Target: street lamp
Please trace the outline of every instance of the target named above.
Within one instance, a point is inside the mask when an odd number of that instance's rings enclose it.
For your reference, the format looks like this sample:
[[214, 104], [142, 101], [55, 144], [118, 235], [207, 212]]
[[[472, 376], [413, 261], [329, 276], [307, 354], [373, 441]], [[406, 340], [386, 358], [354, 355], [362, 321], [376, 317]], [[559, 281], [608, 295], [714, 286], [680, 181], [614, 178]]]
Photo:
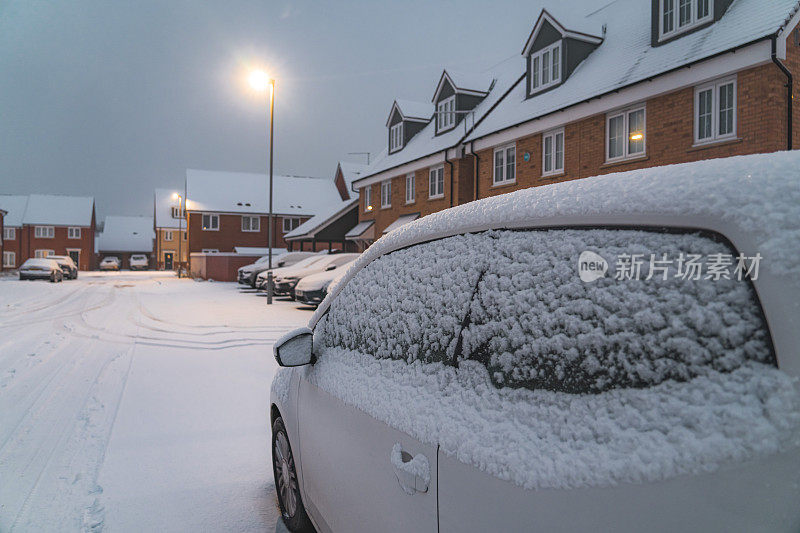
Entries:
[[267, 303], [272, 305], [273, 293], [272, 264], [273, 234], [273, 128], [274, 104], [275, 80], [267, 75], [264, 71], [258, 70], [253, 70], [249, 76], [249, 82], [252, 88], [259, 92], [264, 91], [269, 87], [269, 201], [268, 232], [268, 263], [267, 286]]
[[179, 204], [178, 207], [179, 231], [178, 240], [179, 244], [178, 255], [178, 278], [182, 277], [181, 276], [182, 244], [182, 203], [183, 199], [181, 195], [177, 193], [173, 193], [173, 198], [178, 200]]

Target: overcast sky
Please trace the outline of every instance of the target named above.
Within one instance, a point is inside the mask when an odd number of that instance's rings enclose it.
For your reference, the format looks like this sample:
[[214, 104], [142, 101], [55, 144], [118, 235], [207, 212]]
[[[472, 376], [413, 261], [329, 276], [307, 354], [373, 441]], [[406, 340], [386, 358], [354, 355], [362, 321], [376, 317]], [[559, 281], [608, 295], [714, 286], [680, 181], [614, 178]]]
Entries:
[[538, 2], [438, 2], [432, 1], [374, 2], [277, 2], [249, 0], [0, 0], [0, 194], [55, 193], [95, 196], [99, 220], [106, 214], [152, 215], [152, 192], [155, 187], [182, 187], [185, 168], [262, 172], [267, 168], [266, 99], [246, 86], [247, 69], [260, 65], [277, 77], [275, 172], [330, 177], [338, 160], [364, 160], [347, 152], [380, 151], [386, 142], [385, 121], [394, 97], [429, 102], [444, 65], [463, 71], [481, 71], [520, 52], [539, 11]]

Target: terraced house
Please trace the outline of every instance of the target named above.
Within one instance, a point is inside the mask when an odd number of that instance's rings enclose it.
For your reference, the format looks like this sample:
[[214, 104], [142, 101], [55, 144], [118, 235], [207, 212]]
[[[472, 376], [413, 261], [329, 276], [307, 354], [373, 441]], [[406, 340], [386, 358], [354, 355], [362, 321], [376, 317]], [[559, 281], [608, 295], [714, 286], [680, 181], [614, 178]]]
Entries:
[[568, 11], [557, 2], [537, 13], [529, 35], [521, 37], [521, 54], [482, 76], [463, 76], [445, 69], [426, 107], [394, 102], [387, 121], [387, 146], [353, 186], [360, 191], [359, 226], [371, 229], [373, 239], [407, 221], [455, 205], [518, 189], [626, 170], [712, 158], [791, 149], [797, 144], [798, 105], [793, 105], [794, 77], [800, 70], [800, 17], [797, 0], [621, 0], [601, 4], [588, 0], [572, 2]]

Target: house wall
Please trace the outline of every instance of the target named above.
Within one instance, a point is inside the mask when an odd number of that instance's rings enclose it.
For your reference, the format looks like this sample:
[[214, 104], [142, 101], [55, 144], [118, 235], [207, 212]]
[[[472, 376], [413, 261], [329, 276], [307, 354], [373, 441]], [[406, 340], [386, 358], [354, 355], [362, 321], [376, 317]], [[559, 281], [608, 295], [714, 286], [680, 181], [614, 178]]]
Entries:
[[[260, 232], [245, 232], [241, 231], [242, 223], [242, 215], [236, 214], [219, 214], [219, 229], [214, 231], [202, 230], [202, 212], [189, 212], [187, 225], [189, 233], [188, 238], [188, 253], [200, 252], [204, 249], [215, 249], [221, 252], [234, 252], [234, 247], [238, 246], [255, 247], [266, 247], [268, 242], [268, 215], [260, 216]], [[283, 238], [283, 216], [275, 214], [273, 218], [274, 223], [273, 238], [273, 248], [286, 248], [286, 243]], [[301, 223], [309, 219], [309, 216], [288, 218], [300, 218]]]
[[236, 281], [239, 267], [254, 263], [260, 256], [252, 255], [230, 254], [213, 254], [191, 253], [189, 260], [189, 269], [191, 277], [204, 279], [206, 280], [211, 279], [217, 281]]
[[[176, 267], [179, 257], [179, 248], [181, 253], [181, 262], [186, 263], [188, 255], [188, 245], [187, 232], [185, 229], [180, 232], [182, 240], [179, 247], [179, 229], [156, 228], [156, 238], [154, 241], [154, 250], [153, 254], [154, 262], [154, 267], [160, 270], [164, 268], [164, 254], [168, 252], [173, 253], [173, 263]], [[169, 231], [173, 232], [173, 237], [172, 241], [165, 241], [164, 234]]]
[[18, 267], [28, 258], [34, 257], [37, 249], [53, 250], [55, 255], [68, 255], [68, 250], [80, 249], [79, 264], [79, 270], [90, 270], [95, 267], [94, 244], [95, 231], [93, 227], [81, 226], [69, 226], [81, 228], [81, 236], [77, 239], [68, 239], [68, 226], [54, 226], [54, 238], [35, 238], [35, 225], [26, 225], [21, 228], [17, 228], [17, 237], [16, 248], [19, 252], [16, 261]]

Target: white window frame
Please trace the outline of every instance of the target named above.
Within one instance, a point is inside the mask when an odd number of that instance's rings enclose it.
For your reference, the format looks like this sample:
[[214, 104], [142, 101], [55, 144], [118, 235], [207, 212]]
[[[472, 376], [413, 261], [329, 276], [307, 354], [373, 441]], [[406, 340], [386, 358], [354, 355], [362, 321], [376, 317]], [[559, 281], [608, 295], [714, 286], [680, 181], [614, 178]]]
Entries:
[[[605, 156], [606, 162], [622, 161], [632, 159], [637, 159], [646, 157], [647, 151], [647, 119], [646, 104], [642, 103], [608, 113], [606, 116], [605, 141]], [[630, 134], [629, 127], [629, 118], [631, 114], [640, 110], [643, 111], [643, 144], [643, 150], [640, 152], [629, 153], [629, 138]], [[619, 156], [610, 157], [609, 151], [610, 149], [610, 126], [611, 120], [619, 116], [623, 116], [623, 153]]]
[[54, 238], [54, 226], [35, 226], [34, 232], [35, 234], [35, 238], [40, 239], [50, 239]]
[[448, 130], [455, 126], [456, 120], [456, 95], [453, 95], [440, 101], [437, 105], [437, 133]]
[[66, 251], [66, 255], [70, 257], [70, 252], [77, 252], [78, 254], [78, 261], [76, 262], [76, 266], [80, 267], [80, 259], [81, 249], [79, 248], [67, 248]]
[[408, 173], [405, 178], [405, 203], [410, 204], [415, 203], [416, 198], [415, 183], [415, 173]]
[[[201, 216], [201, 227], [203, 231], [219, 231], [220, 222], [219, 218], [219, 214], [209, 213], [203, 213]], [[209, 221], [208, 225], [205, 224], [205, 217], [209, 217], [208, 221]]]
[[390, 152], [397, 151], [403, 147], [403, 123], [402, 121], [390, 127]]
[[[492, 163], [493, 175], [492, 186], [498, 186], [516, 183], [516, 146], [514, 142], [500, 146], [496, 147], [493, 151]], [[509, 164], [508, 151], [514, 149], [514, 156], [513, 160]], [[499, 168], [497, 162], [498, 153], [503, 159]], [[509, 177], [509, 170], [513, 170], [513, 176]]]
[[169, 242], [171, 242], [173, 239], [173, 231], [169, 230], [165, 230], [164, 233], [164, 241]]
[[80, 239], [81, 237], [81, 228], [79, 227], [68, 227], [67, 235], [68, 239]]
[[14, 251], [3, 251], [3, 268], [14, 268], [16, 265], [16, 255]]
[[391, 180], [392, 179], [381, 181], [381, 209], [391, 208]]
[[[694, 145], [700, 145], [722, 141], [736, 138], [737, 132], [737, 105], [738, 101], [737, 90], [737, 77], [725, 77], [696, 87], [694, 97]], [[733, 84], [732, 131], [725, 134], [719, 134], [720, 101], [719, 94], [720, 87]], [[700, 97], [702, 93], [709, 90], [712, 92], [711, 115], [711, 131], [712, 133], [710, 137], [700, 138]]]
[[36, 249], [34, 253], [34, 257], [37, 258], [46, 258], [55, 255], [55, 254], [54, 250], [44, 249]]
[[[564, 174], [565, 158], [565, 139], [564, 128], [559, 128], [542, 134], [542, 176], [550, 176]], [[557, 148], [559, 135], [561, 139], [561, 157], [560, 166], [558, 165]], [[549, 155], [546, 150], [548, 138], [550, 141], [551, 149]], [[550, 165], [550, 170], [547, 170], [548, 162]]]
[[367, 185], [364, 189], [364, 212], [371, 212], [373, 208], [371, 201], [371, 185]]
[[4, 241], [9, 240], [14, 240], [16, 239], [16, 235], [15, 228], [13, 227], [4, 227], [3, 235], [3, 239]]
[[[172, 205], [171, 210], [171, 215], [173, 219], [178, 219], [185, 217], [185, 208], [180, 208]], [[182, 211], [183, 216], [184, 217], [180, 216]]]
[[[536, 93], [560, 83], [563, 76], [563, 54], [562, 39], [530, 55], [529, 59], [531, 72], [530, 79], [530, 94]], [[557, 64], [558, 68], [558, 76], [553, 76], [553, 67]], [[558, 50], [558, 59], [557, 63], [553, 61], [554, 56], [553, 51]], [[548, 77], [548, 83], [543, 82], [545, 71], [546, 69]], [[547, 70], [545, 66], [544, 58], [546, 54], [547, 58]]]
[[282, 231], [284, 234], [289, 232], [297, 228], [302, 222], [300, 217], [282, 217]]
[[444, 164], [429, 168], [429, 199], [435, 199], [444, 197]]
[[[680, 4], [681, 0], [659, 0], [658, 22], [659, 26], [659, 40], [668, 39], [697, 27], [708, 22], [713, 19], [714, 13], [714, 0], [688, 0], [690, 4], [690, 18], [688, 22], [682, 26], [680, 24]], [[664, 21], [664, 5], [672, 7], [672, 29], [665, 32]], [[701, 2], [708, 2], [708, 13], [703, 18], [698, 17], [698, 8]]]
[[[242, 215], [241, 226], [241, 232], [260, 232], [260, 216]], [[247, 229], [245, 227], [245, 220], [248, 220]]]

